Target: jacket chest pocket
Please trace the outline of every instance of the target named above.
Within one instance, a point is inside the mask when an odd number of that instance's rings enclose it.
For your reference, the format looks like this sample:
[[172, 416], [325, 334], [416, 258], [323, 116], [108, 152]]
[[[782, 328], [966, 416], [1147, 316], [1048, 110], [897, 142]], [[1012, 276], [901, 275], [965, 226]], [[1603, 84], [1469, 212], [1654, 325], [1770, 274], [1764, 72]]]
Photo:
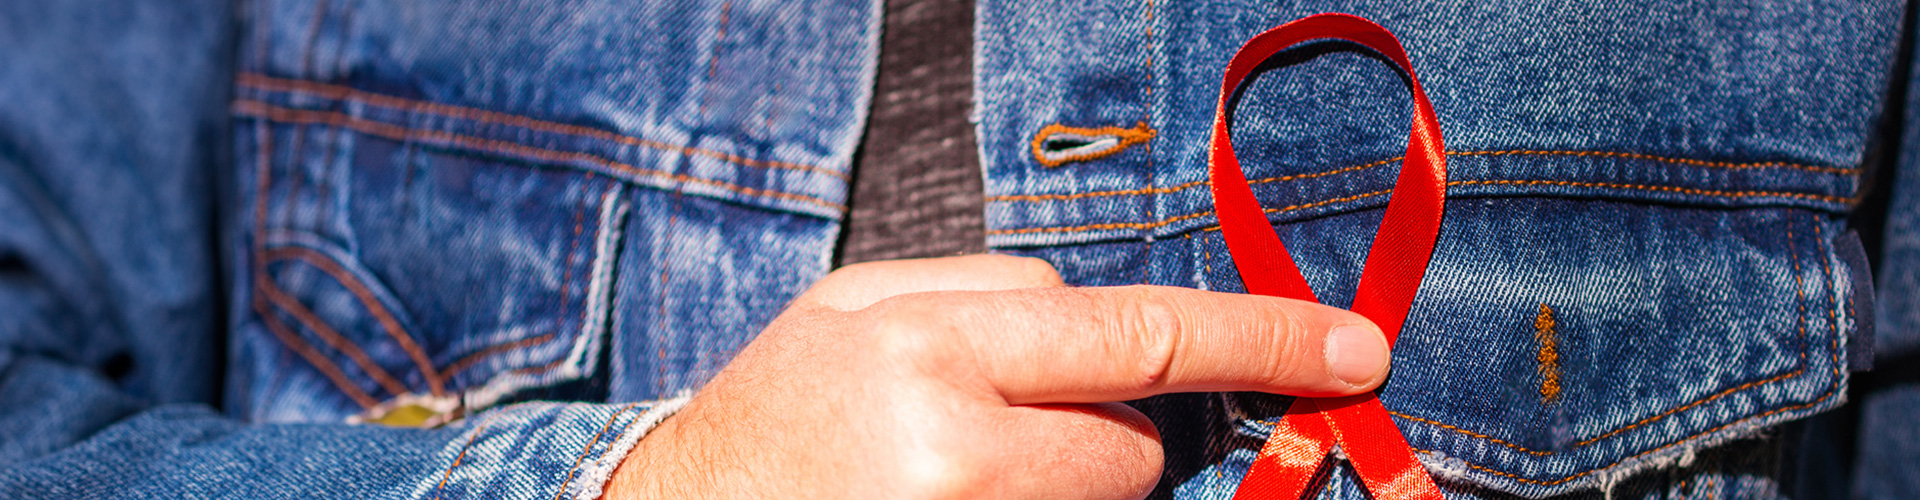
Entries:
[[[623, 215], [622, 183], [579, 170], [544, 168], [514, 158], [537, 148], [475, 139], [470, 150], [451, 150], [420, 139], [458, 139], [458, 134], [407, 127], [339, 110], [349, 108], [374, 115], [387, 110], [345, 99], [339, 109], [305, 109], [245, 98], [238, 101], [241, 150], [252, 154], [243, 164], [245, 230], [238, 310], [242, 384], [247, 416], [260, 420], [326, 420], [340, 417], [417, 425], [456, 417], [461, 408], [483, 406], [517, 389], [579, 379], [592, 368], [604, 335], [614, 245]], [[278, 365], [247, 371], [246, 362]]]

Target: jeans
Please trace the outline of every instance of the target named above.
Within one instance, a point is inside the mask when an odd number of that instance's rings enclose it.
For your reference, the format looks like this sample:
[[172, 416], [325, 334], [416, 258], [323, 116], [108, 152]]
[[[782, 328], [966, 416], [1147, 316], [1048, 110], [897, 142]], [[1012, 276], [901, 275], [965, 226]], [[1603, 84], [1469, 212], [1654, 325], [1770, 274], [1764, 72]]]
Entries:
[[[879, 50], [879, 2], [520, 0], [487, 3], [278, 0], [164, 2], [0, 4], [0, 90], [0, 318], [0, 491], [7, 497], [369, 497], [594, 498], [629, 448], [716, 372], [798, 293], [829, 270]], [[975, 29], [977, 120], [990, 249], [1049, 260], [1072, 285], [1150, 284], [1242, 290], [1210, 211], [1203, 156], [1221, 64], [1253, 32], [1322, 10], [1372, 17], [1402, 37], [1448, 135], [1451, 204], [1381, 400], [1450, 498], [1819, 496], [1785, 470], [1823, 443], [1805, 421], [1841, 405], [1869, 354], [1897, 361], [1920, 320], [1909, 319], [1920, 186], [1906, 157], [1886, 228], [1879, 309], [1851, 211], [1867, 186], [1874, 125], [1889, 108], [1900, 6], [1865, 2], [1542, 7], [1532, 3], [1007, 2], [980, 1]], [[1238, 154], [1273, 222], [1323, 301], [1347, 305], [1402, 151], [1410, 107], [1401, 75], [1354, 46], [1320, 43], [1287, 53], [1247, 89], [1233, 116]], [[1168, 462], [1156, 498], [1228, 498], [1287, 400], [1262, 394], [1182, 394], [1137, 401], [1165, 437]], [[1867, 397], [1853, 494], [1892, 499], [1914, 493], [1911, 385]], [[1361, 498], [1350, 472], [1336, 465], [1322, 497]]]

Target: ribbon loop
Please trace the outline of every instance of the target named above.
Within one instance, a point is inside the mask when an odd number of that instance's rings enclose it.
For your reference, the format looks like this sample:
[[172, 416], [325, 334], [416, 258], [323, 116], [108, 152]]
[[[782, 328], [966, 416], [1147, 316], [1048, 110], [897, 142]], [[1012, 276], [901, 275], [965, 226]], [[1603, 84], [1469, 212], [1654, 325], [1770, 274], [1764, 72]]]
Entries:
[[[1209, 167], [1216, 212], [1234, 264], [1250, 293], [1318, 302], [1316, 296], [1266, 218], [1234, 154], [1227, 117], [1231, 96], [1260, 64], [1277, 53], [1307, 41], [1335, 38], [1358, 43], [1384, 55], [1407, 74], [1415, 108], [1406, 154], [1380, 228], [1368, 253], [1351, 309], [1380, 325], [1390, 345], [1396, 340], [1420, 284], [1438, 236], [1445, 198], [1445, 155], [1439, 122], [1398, 39], [1384, 28], [1364, 18], [1330, 12], [1299, 19], [1261, 33], [1246, 42], [1227, 64], [1214, 119]], [[1385, 500], [1444, 498], [1373, 393], [1334, 398], [1297, 398], [1278, 424], [1234, 497], [1239, 500], [1300, 498], [1308, 492], [1323, 461], [1334, 445], [1338, 444], [1373, 497]]]

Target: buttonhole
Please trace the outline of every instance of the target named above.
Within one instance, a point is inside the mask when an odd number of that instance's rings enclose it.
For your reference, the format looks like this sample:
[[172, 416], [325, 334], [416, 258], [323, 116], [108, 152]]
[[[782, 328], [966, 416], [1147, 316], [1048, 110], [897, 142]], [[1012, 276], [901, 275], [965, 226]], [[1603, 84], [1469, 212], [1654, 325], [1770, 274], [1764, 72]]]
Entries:
[[1141, 121], [1131, 128], [1108, 126], [1092, 128], [1067, 126], [1056, 123], [1044, 127], [1032, 140], [1032, 153], [1038, 162], [1050, 168], [1073, 162], [1091, 160], [1113, 155], [1134, 145], [1143, 143], [1155, 136], [1155, 131]]

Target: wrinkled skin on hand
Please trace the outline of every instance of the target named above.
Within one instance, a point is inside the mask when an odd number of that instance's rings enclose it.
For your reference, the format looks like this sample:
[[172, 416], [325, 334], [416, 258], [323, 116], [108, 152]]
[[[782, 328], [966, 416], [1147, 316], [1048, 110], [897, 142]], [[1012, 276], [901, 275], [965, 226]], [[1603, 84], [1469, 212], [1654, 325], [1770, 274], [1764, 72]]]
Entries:
[[995, 255], [856, 264], [832, 273], [798, 298], [685, 407], [640, 441], [608, 485], [607, 498], [979, 498], [1130, 499], [1148, 495], [1161, 474], [1162, 448], [1152, 422], [1120, 401], [1173, 392], [1252, 391], [1311, 396], [1344, 395], [1370, 390], [1386, 378], [1387, 344], [1375, 325], [1348, 311], [1295, 300], [1150, 286], [1083, 288], [1065, 286], [1053, 268], [1040, 260]]

